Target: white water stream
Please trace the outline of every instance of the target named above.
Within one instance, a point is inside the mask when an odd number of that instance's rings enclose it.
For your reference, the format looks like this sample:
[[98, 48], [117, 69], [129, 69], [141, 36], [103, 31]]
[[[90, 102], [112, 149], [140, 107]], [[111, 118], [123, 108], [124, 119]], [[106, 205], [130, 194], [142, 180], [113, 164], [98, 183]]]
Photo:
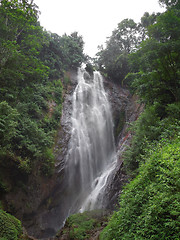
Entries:
[[109, 103], [104, 89], [102, 76], [97, 72], [94, 73], [93, 79], [88, 76], [87, 72], [79, 68], [78, 75], [78, 84], [74, 92], [73, 97], [72, 129], [72, 131], [68, 155], [66, 161], [66, 172], [68, 176], [68, 187], [71, 194], [71, 208], [69, 213], [80, 211], [81, 212], [95, 209], [102, 208], [103, 196], [104, 190], [109, 176], [115, 167], [116, 159], [113, 131], [113, 122]]

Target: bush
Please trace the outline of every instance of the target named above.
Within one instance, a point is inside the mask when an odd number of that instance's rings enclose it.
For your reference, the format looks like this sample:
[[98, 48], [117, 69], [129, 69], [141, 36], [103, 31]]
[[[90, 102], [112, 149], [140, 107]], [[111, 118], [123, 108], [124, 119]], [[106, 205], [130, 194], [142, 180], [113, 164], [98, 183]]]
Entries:
[[[139, 165], [145, 161], [143, 157], [150, 148], [155, 144], [162, 138], [168, 138], [170, 139], [178, 135], [180, 131], [180, 120], [174, 118], [170, 113], [166, 118], [160, 119], [157, 113], [157, 108], [159, 108], [158, 104], [154, 104], [153, 106], [147, 107], [138, 119], [133, 125], [130, 129], [134, 134], [131, 145], [124, 155], [124, 162], [125, 168], [128, 173], [133, 176], [137, 175]], [[178, 107], [178, 105], [172, 104], [167, 109], [167, 111], [173, 110], [173, 109]]]
[[13, 240], [18, 240], [20, 236], [22, 233], [22, 228], [21, 223], [18, 219], [11, 215], [7, 213], [0, 209], [0, 239]]
[[139, 165], [142, 161], [142, 157], [145, 153], [144, 149], [145, 150], [150, 142], [156, 140], [157, 140], [160, 135], [162, 130], [159, 124], [160, 124], [160, 119], [156, 113], [155, 106], [151, 106], [151, 107], [146, 108], [139, 118], [133, 125], [131, 128], [132, 133], [134, 133], [134, 134], [130, 148], [125, 152], [124, 159], [124, 164], [127, 172], [132, 175], [136, 175]]
[[168, 114], [172, 117], [177, 118], [175, 119], [180, 119], [180, 102], [175, 102], [177, 103], [169, 104], [166, 108], [166, 110]]
[[180, 195], [179, 191], [180, 183], [179, 177], [180, 173], [180, 139], [178, 136], [176, 139], [168, 142], [163, 139], [157, 146], [147, 152], [145, 163], [140, 168], [139, 174], [131, 183], [127, 185], [120, 199], [120, 210], [114, 214], [108, 225], [101, 234], [101, 239], [106, 240], [113, 240], [111, 239], [120, 240], [129, 240], [134, 239], [143, 240], [147, 239], [158, 240], [175, 240], [180, 239]]
[[17, 124], [18, 114], [17, 110], [12, 108], [6, 101], [2, 101], [4, 102], [0, 102], [0, 140], [0, 145], [1, 147], [5, 147], [6, 149], [10, 148], [11, 144], [11, 140], [16, 134], [16, 128]]
[[57, 237], [63, 238], [62, 235], [66, 234], [66, 238], [68, 235], [68, 239], [79, 239], [81, 240], [86, 239], [90, 239], [90, 236], [92, 236], [94, 232], [95, 234], [98, 232], [102, 229], [102, 226], [106, 225], [108, 217], [109, 217], [109, 213], [108, 211], [100, 210], [95, 210], [93, 211], [89, 211], [82, 213], [78, 213], [70, 216], [67, 220], [64, 227], [57, 235]]
[[50, 176], [54, 173], [55, 165], [55, 159], [53, 154], [53, 150], [51, 149], [47, 149], [44, 153], [44, 154], [42, 158], [42, 163], [41, 170], [45, 176]]
[[70, 238], [73, 239], [87, 239], [89, 236], [88, 231], [89, 231], [94, 228], [95, 222], [96, 222], [95, 219], [89, 217], [88, 214], [79, 214], [81, 213], [73, 215], [68, 219], [68, 225], [72, 227], [71, 231], [70, 232]]

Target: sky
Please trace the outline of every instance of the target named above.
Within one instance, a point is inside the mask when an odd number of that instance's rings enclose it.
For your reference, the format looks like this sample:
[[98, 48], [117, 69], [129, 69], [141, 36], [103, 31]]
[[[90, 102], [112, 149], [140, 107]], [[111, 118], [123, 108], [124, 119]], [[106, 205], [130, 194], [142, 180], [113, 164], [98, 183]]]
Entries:
[[112, 32], [123, 19], [130, 18], [139, 23], [141, 18], [145, 12], [153, 13], [154, 12], [161, 12], [164, 10], [159, 5], [158, 0], [87, 0], [33, 0], [39, 8], [41, 13], [39, 19], [40, 23], [46, 30], [51, 32], [56, 33], [61, 36], [65, 33], [70, 34], [75, 31], [77, 31], [79, 35], [83, 36], [83, 39], [85, 43], [84, 50], [85, 54], [87, 54], [92, 57], [98, 52], [97, 46], [106, 43], [107, 37], [111, 36]]

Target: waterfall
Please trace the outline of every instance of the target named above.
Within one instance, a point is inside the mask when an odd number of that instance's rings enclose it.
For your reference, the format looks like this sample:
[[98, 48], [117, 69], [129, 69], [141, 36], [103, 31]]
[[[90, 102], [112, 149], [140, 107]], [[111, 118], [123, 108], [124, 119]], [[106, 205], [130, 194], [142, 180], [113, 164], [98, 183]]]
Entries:
[[103, 191], [109, 176], [115, 167], [116, 157], [113, 133], [113, 122], [109, 103], [103, 85], [103, 79], [99, 72], [95, 72], [92, 79], [85, 70], [79, 69], [78, 72], [78, 83], [73, 94], [72, 130], [66, 162], [66, 171], [68, 183], [67, 184], [70, 208], [69, 213], [70, 214], [75, 212], [102, 208], [103, 196]]

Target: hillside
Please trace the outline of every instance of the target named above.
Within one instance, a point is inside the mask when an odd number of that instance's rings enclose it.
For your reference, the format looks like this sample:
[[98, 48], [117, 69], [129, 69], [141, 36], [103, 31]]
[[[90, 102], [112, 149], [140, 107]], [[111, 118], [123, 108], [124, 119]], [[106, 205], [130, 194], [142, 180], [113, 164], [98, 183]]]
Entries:
[[[179, 179], [180, 173], [180, 15], [180, 5], [178, 1], [158, 0], [166, 8], [166, 12], [154, 14], [144, 13], [139, 23], [135, 23], [133, 19], [124, 19], [112, 33], [105, 46], [101, 48], [94, 60], [87, 57], [83, 51], [84, 42], [82, 37], [76, 32], [69, 35], [65, 34], [61, 36], [47, 31], [41, 27], [39, 21], [39, 10], [34, 1], [12, 0], [14, 1], [2, 0], [0, 4], [0, 179], [0, 239], [33, 239], [25, 232], [24, 225], [29, 234], [39, 239], [48, 238], [60, 239], [64, 236], [68, 239], [123, 239], [127, 240], [138, 239], [171, 240], [179, 239], [180, 193]], [[77, 70], [82, 63], [86, 64], [86, 69], [90, 75], [85, 74], [86, 93], [86, 119], [91, 116], [88, 112], [89, 108], [89, 97], [94, 96], [89, 94], [90, 81], [92, 80], [93, 70], [98, 70], [103, 77], [106, 94], [101, 91], [107, 98], [111, 107], [114, 124], [114, 133], [117, 156], [117, 165], [107, 184], [103, 204], [107, 211], [96, 211], [73, 215], [68, 219], [63, 230], [59, 231], [70, 210], [67, 199], [70, 191], [64, 177], [67, 164], [66, 160], [69, 149], [72, 126], [73, 96], [77, 83]], [[100, 135], [98, 145], [101, 152], [101, 143], [105, 142]], [[99, 125], [99, 129], [107, 119], [103, 119]], [[110, 150], [111, 141], [105, 148]], [[104, 102], [100, 103], [104, 107]], [[76, 180], [76, 171], [74, 175]]]

